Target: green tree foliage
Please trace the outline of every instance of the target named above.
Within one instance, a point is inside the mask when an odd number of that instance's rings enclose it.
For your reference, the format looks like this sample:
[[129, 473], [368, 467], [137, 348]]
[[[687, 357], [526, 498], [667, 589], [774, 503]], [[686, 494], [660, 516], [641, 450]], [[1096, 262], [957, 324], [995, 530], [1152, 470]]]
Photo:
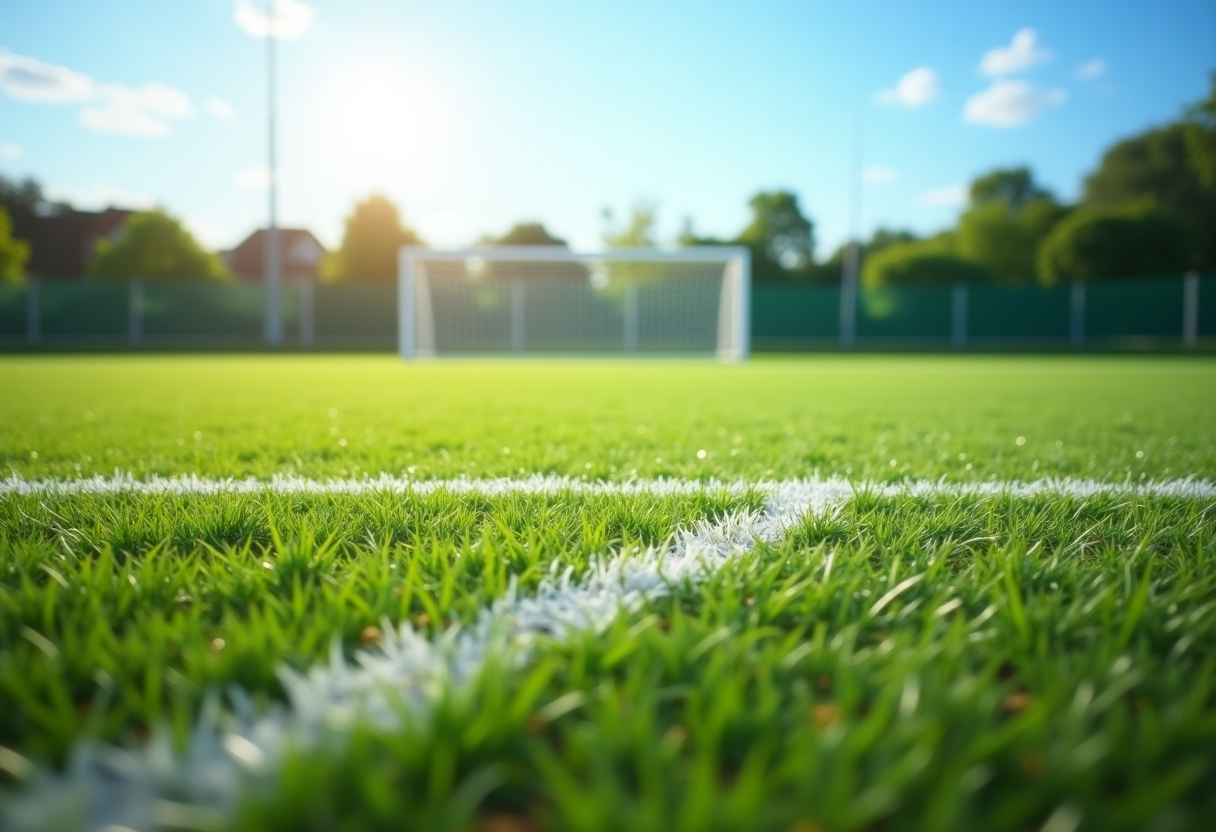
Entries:
[[24, 267], [29, 257], [30, 249], [28, 242], [14, 239], [11, 234], [11, 220], [8, 210], [0, 205], [0, 282], [21, 282], [24, 277]]
[[1028, 283], [1034, 280], [1036, 249], [1058, 221], [1067, 214], [1068, 209], [1060, 205], [1049, 192], [1038, 184], [1029, 168], [1019, 167], [1010, 169], [997, 169], [974, 180], [970, 187], [970, 208], [961, 216], [957, 229], [956, 255], [985, 266], [997, 282], [1008, 284]]
[[1114, 277], [1176, 273], [1187, 268], [1191, 255], [1190, 230], [1184, 221], [1147, 203], [1139, 206], [1089, 207], [1080, 209], [1059, 223], [1041, 246], [1038, 256], [1038, 270], [1041, 277], [1048, 284], [1066, 281]]
[[497, 238], [490, 238], [488, 242], [498, 245], [511, 245], [526, 246], [549, 245], [567, 247], [567, 242], [550, 234], [543, 224], [538, 222], [517, 223], [505, 234]]
[[329, 257], [323, 265], [323, 275], [326, 279], [377, 282], [395, 282], [398, 272], [398, 256], [401, 246], [422, 244], [421, 240], [416, 233], [402, 224], [398, 210], [394, 204], [381, 194], [373, 194], [363, 201], [357, 203], [345, 222], [345, 231], [340, 249]]
[[1033, 174], [1027, 166], [1008, 169], [997, 169], [975, 179], [970, 185], [969, 196], [971, 205], [980, 205], [991, 202], [1003, 202], [1014, 211], [1019, 211], [1034, 200], [1049, 195], [1047, 191], [1041, 188], [1035, 180]]
[[102, 240], [98, 242], [95, 255], [88, 274], [95, 277], [121, 279], [137, 278], [152, 279], [220, 279], [228, 277], [228, 273], [219, 257], [205, 250], [179, 221], [162, 210], [157, 209], [133, 214], [128, 218], [118, 239], [114, 241]]
[[1033, 281], [1037, 236], [1016, 210], [1004, 199], [994, 199], [974, 205], [961, 216], [957, 229], [957, 254], [963, 258], [983, 265], [989, 269], [997, 281], [1004, 283], [1027, 283]]
[[952, 240], [947, 234], [932, 239], [890, 245], [866, 258], [862, 272], [862, 285], [868, 288], [949, 286], [959, 282], [973, 284], [989, 282], [992, 274], [985, 266], [953, 254]]
[[752, 213], [752, 220], [736, 239], [737, 243], [745, 245], [751, 250], [753, 279], [758, 282], [784, 282], [806, 280], [814, 263], [814, 227], [810, 219], [803, 215], [795, 195], [787, 191], [758, 192], [749, 202]]
[[11, 213], [16, 210], [25, 210], [43, 215], [55, 215], [71, 209], [67, 203], [55, 202], [47, 198], [40, 183], [31, 177], [20, 181], [14, 180], [0, 175], [0, 207], [6, 208]]
[[656, 228], [657, 220], [657, 213], [654, 205], [648, 202], [639, 202], [633, 209], [628, 220], [622, 225], [616, 225], [612, 210], [608, 208], [603, 209], [602, 215], [605, 223], [603, 238], [606, 245], [611, 248], [652, 248], [658, 245]]
[[1187, 125], [1180, 122], [1148, 131], [1116, 144], [1106, 152], [1097, 171], [1085, 179], [1084, 204], [1092, 206], [1114, 206], [1131, 203], [1149, 203], [1181, 218], [1191, 229], [1193, 247], [1190, 262], [1185, 265], [1201, 268], [1216, 268], [1216, 188], [1204, 187], [1188, 158]]
[[1211, 89], [1207, 98], [1190, 108], [1185, 126], [1185, 133], [1189, 162], [1198, 175], [1202, 184], [1209, 189], [1216, 188], [1216, 71], [1211, 76]]

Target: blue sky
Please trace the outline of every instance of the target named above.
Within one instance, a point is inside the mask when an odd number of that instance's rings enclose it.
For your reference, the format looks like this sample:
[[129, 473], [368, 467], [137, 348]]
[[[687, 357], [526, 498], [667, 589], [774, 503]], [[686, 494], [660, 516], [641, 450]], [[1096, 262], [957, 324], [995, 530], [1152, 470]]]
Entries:
[[[280, 217], [282, 225], [309, 227], [328, 245], [336, 244], [353, 202], [376, 190], [386, 193], [428, 240], [446, 247], [469, 243], [484, 233], [502, 233], [516, 220], [539, 220], [581, 249], [599, 247], [604, 206], [621, 217], [642, 200], [657, 206], [662, 237], [671, 239], [688, 216], [700, 234], [733, 235], [747, 222], [749, 197], [760, 189], [790, 188], [816, 224], [820, 257], [848, 236], [855, 134], [862, 135], [861, 229], [882, 225], [928, 232], [951, 224], [960, 209], [961, 185], [992, 167], [1026, 164], [1063, 198], [1076, 198], [1083, 178], [1114, 140], [1176, 117], [1185, 105], [1204, 96], [1216, 61], [1216, 0], [1021, 2], [765, 2], [487, 0], [279, 0]], [[0, 172], [34, 176], [53, 192], [85, 206], [160, 204], [182, 219], [211, 247], [229, 247], [266, 221], [265, 0], [0, 0]]]

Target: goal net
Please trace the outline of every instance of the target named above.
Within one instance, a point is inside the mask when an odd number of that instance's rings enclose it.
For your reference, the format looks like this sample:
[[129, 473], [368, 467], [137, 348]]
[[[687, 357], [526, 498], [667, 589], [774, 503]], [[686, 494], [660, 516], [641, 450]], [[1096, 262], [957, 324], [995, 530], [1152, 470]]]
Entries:
[[670, 252], [644, 249], [625, 249], [582, 255], [558, 246], [487, 247], [454, 252], [407, 246], [401, 250], [399, 276], [399, 349], [405, 360], [459, 355], [703, 355], [736, 362], [748, 355], [749, 259], [747, 249], [732, 247], [693, 247]]

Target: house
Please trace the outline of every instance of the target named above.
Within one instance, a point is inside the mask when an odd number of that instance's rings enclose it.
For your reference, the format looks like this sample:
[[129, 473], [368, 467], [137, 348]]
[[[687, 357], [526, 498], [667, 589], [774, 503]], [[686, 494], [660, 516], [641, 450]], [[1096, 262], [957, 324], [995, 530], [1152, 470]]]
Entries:
[[[326, 253], [325, 249], [310, 231], [303, 229], [278, 229], [283, 278], [287, 280], [316, 280], [319, 276], [321, 263]], [[266, 229], [260, 229], [254, 232], [235, 248], [221, 253], [229, 269], [239, 278], [245, 280], [263, 280], [266, 270]]]
[[68, 208], [45, 214], [18, 207], [11, 210], [12, 237], [29, 242], [31, 251], [25, 270], [31, 277], [81, 279], [87, 274], [94, 255], [96, 243], [102, 239], [115, 240], [121, 234], [126, 221], [133, 212], [112, 207], [98, 212], [77, 210]]

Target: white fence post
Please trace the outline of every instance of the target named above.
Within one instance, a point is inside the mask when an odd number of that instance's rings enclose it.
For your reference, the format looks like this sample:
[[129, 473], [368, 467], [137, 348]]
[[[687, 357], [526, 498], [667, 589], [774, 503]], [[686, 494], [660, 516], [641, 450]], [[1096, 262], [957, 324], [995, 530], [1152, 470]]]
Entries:
[[857, 242], [849, 243], [845, 253], [842, 283], [840, 317], [840, 344], [844, 347], [855, 346], [856, 340], [859, 252]]
[[1199, 274], [1195, 271], [1189, 271], [1184, 277], [1183, 322], [1183, 328], [1182, 339], [1185, 346], [1194, 348], [1198, 339], [1199, 299]]
[[130, 279], [128, 283], [128, 339], [130, 345], [135, 346], [142, 344], [144, 339], [144, 291], [143, 282], [139, 279]]
[[951, 333], [953, 346], [958, 349], [966, 348], [968, 336], [968, 285], [961, 281], [954, 284], [952, 294], [952, 324]]
[[1070, 323], [1070, 342], [1074, 348], [1079, 348], [1083, 345], [1085, 337], [1085, 318], [1086, 296], [1085, 284], [1079, 280], [1072, 283], [1071, 292]]
[[624, 301], [624, 348], [626, 353], [634, 353], [638, 351], [639, 341], [639, 322], [638, 287], [636, 283], [631, 282], [625, 286]]
[[523, 281], [513, 281], [510, 285], [510, 335], [512, 352], [521, 353], [525, 350], [525, 287]]
[[41, 341], [41, 325], [40, 292], [39, 279], [32, 277], [27, 277], [26, 282], [26, 334], [27, 342], [31, 345], [38, 345]]

